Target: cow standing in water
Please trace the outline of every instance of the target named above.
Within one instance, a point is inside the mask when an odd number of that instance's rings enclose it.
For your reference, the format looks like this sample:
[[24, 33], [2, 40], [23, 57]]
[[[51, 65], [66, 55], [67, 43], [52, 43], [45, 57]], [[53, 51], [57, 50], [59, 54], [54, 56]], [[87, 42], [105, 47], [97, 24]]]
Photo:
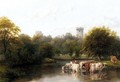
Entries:
[[67, 72], [65, 71], [69, 72], [70, 72], [70, 71], [74, 73], [79, 72], [80, 68], [80, 66], [77, 60], [74, 60], [69, 63], [67, 63], [63, 66], [62, 67], [62, 71], [64, 71]]
[[90, 64], [94, 62], [93, 60], [87, 60], [85, 61], [81, 61], [80, 64], [80, 68], [81, 72], [85, 72], [86, 74], [89, 73], [90, 68]]
[[81, 72], [85, 72], [83, 73], [87, 74], [89, 73], [92, 74], [96, 72], [100, 72], [105, 68], [105, 64], [101, 63], [102, 62], [89, 61], [81, 61], [80, 64], [80, 68]]
[[76, 61], [73, 61], [71, 66], [72, 70], [72, 72], [75, 72], [73, 73], [78, 72], [80, 71], [80, 67], [79, 62], [75, 60]]
[[67, 63], [63, 66], [62, 67], [62, 71], [66, 72], [70, 72], [72, 70], [71, 66], [73, 65], [71, 63]]
[[92, 74], [97, 71], [100, 72], [105, 68], [105, 64], [104, 64], [100, 62], [96, 63], [91, 63], [90, 66], [90, 74]]

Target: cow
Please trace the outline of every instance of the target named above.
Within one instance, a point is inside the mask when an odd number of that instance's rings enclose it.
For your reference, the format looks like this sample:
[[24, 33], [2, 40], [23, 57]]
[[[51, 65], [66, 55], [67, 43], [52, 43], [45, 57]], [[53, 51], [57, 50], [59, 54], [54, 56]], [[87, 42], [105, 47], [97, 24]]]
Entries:
[[100, 62], [95, 62], [97, 63], [90, 63], [90, 74], [92, 74], [97, 71], [100, 72], [105, 68], [105, 64]]
[[70, 63], [66, 63], [63, 67], [62, 65], [62, 71], [73, 71], [73, 70], [77, 71], [77, 67], [76, 69], [77, 65], [76, 67], [77, 61], [70, 61]]
[[80, 64], [80, 70], [82, 70], [83, 65], [88, 61], [82, 61], [78, 64]]
[[112, 56], [114, 55], [110, 56], [110, 59], [112, 63], [117, 63], [118, 59], [117, 60], [116, 56]]
[[72, 72], [79, 72], [80, 68], [80, 65], [77, 63], [73, 63], [71, 67], [72, 67]]
[[75, 73], [75, 72], [79, 72], [80, 66], [78, 61], [76, 60], [72, 60], [72, 62], [71, 60], [69, 64], [71, 64], [69, 66], [71, 67], [69, 67], [71, 71]]
[[80, 64], [80, 68], [81, 72], [85, 72], [88, 73], [90, 68], [90, 63], [93, 63], [95, 61], [91, 60], [87, 60], [85, 61], [81, 61]]
[[68, 70], [72, 70], [71, 69], [72, 64], [71, 63], [67, 63], [63, 66], [62, 67], [62, 71]]

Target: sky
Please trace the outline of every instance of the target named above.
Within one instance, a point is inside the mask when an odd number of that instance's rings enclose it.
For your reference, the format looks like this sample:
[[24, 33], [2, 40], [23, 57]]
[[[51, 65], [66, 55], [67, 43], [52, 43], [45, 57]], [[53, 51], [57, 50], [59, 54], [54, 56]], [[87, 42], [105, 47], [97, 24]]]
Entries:
[[0, 17], [5, 16], [9, 18], [13, 22], [21, 29], [21, 33], [27, 34], [31, 36], [33, 36], [34, 35], [36, 31], [40, 31], [45, 35], [47, 36], [50, 35], [54, 37], [60, 35], [62, 35], [69, 32], [74, 35], [76, 35], [76, 28], [79, 27], [83, 27], [84, 29], [84, 34], [86, 33], [90, 30], [95, 26], [106, 26], [110, 28], [112, 30], [118, 33], [117, 34], [119, 37], [120, 35], [120, 0], [0, 0]]

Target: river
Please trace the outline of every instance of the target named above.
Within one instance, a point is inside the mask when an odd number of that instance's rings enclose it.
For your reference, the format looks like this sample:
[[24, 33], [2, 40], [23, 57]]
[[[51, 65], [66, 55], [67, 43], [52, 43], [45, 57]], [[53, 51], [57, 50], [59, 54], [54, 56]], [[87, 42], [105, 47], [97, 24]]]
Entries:
[[61, 65], [55, 64], [51, 65], [49, 65], [39, 66], [40, 65], [26, 66], [21, 68], [17, 67], [19, 68], [12, 68], [7, 71], [3, 78], [5, 78], [5, 80], [4, 81], [0, 81], [1, 82], [120, 82], [120, 70], [118, 69], [106, 70], [102, 73], [97, 73], [90, 75], [91, 74], [79, 73], [74, 73], [66, 72], [66, 73], [61, 70]]

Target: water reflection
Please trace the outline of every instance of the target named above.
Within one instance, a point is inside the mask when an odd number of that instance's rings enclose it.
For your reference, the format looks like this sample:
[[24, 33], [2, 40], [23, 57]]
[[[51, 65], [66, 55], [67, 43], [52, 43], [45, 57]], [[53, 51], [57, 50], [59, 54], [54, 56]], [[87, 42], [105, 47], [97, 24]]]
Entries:
[[95, 73], [91, 75], [90, 74], [90, 79], [93, 80], [106, 80], [108, 78], [106, 73]]
[[[15, 68], [8, 68], [7, 70], [0, 79], [0, 82], [120, 82], [120, 70], [107, 70], [105, 71], [92, 74], [88, 74], [84, 72], [75, 73], [68, 71], [64, 72], [61, 70], [61, 66], [57, 66], [55, 65], [53, 66], [42, 66], [44, 67], [38, 66], [29, 66], [22, 68], [19, 67]], [[2, 79], [4, 80], [1, 80]]]
[[[117, 72], [114, 70], [108, 70], [110, 71], [105, 72], [101, 72], [92, 74], [80, 73], [66, 72], [67, 71], [63, 72], [62, 70], [61, 74], [59, 70], [59, 74], [49, 77], [49, 75], [47, 75], [43, 77], [36, 80], [37, 79], [35, 79], [31, 81], [28, 82], [97, 82], [95, 81], [100, 82], [119, 82], [120, 80], [119, 81], [118, 76], [116, 80], [113, 80], [116, 78], [114, 78], [109, 75], [107, 75], [111, 72], [114, 72], [115, 74], [112, 76], [116, 77], [115, 73], [116, 75]], [[106, 73], [108, 72], [108, 74]]]
[[[31, 66], [33, 67], [29, 66], [25, 66], [23, 67], [11, 67], [7, 68], [5, 72], [4, 72], [0, 78], [1, 78], [0, 82], [26, 82], [28, 80], [30, 80], [36, 77], [39, 77], [40, 79], [41, 75], [39, 72], [40, 72], [40, 66]], [[25, 81], [15, 81], [17, 80], [15, 79], [20, 79], [21, 80], [21, 79]]]

